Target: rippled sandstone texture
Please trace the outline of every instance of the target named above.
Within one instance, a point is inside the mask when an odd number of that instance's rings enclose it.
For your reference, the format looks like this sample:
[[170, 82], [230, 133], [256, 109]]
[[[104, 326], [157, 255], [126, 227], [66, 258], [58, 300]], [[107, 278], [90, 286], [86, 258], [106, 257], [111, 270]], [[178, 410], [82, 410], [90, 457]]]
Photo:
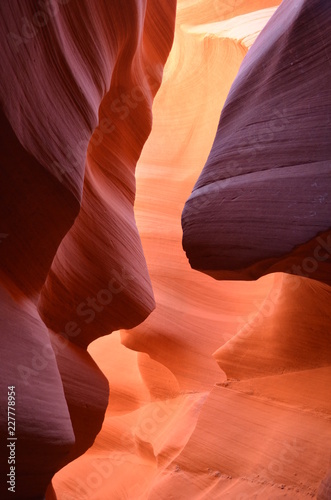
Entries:
[[330, 136], [331, 94], [330, 89], [331, 7], [328, 2], [300, 0], [296, 2], [284, 1], [252, 47], [242, 64], [224, 105], [213, 145], [203, 170], [185, 206], [182, 217], [183, 233], [183, 246], [193, 268], [201, 270], [217, 278], [230, 279], [254, 279], [268, 272], [283, 271], [306, 276], [330, 283], [330, 242], [331, 185], [330, 164], [331, 153]]
[[[93, 447], [83, 456], [60, 471], [54, 478], [54, 486], [60, 498], [157, 500], [173, 498], [180, 500], [237, 500], [290, 498], [297, 500], [316, 497], [318, 488], [330, 465], [331, 444], [329, 390], [331, 379], [329, 338], [330, 290], [327, 284], [279, 273], [269, 274], [256, 281], [217, 281], [204, 274], [192, 271], [182, 250], [181, 213], [211, 149], [221, 109], [244, 56], [280, 2], [268, 1], [240, 1], [180, 0], [178, 4], [174, 45], [166, 66], [163, 82], [153, 107], [153, 129], [137, 166], [137, 196], [135, 212], [156, 300], [156, 308], [146, 321], [136, 328], [99, 339], [89, 347], [89, 351], [105, 373], [110, 383], [110, 397], [104, 425]], [[321, 265], [321, 272], [324, 282], [327, 276]]]
[[11, 497], [5, 480], [8, 470], [6, 441], [7, 433], [7, 386], [16, 385], [16, 498], [42, 498], [53, 475], [59, 468], [83, 453], [90, 447], [101, 427], [108, 401], [108, 382], [85, 348], [91, 341], [120, 327], [130, 328], [144, 320], [156, 305], [133, 213], [135, 193], [135, 165], [151, 129], [151, 109], [154, 96], [161, 82], [163, 67], [172, 43], [176, 1], [129, 0], [125, 2], [63, 0], [34, 3], [17, 1], [2, 2], [0, 8], [0, 26], [2, 54], [1, 75], [1, 166], [0, 193], [1, 233], [0, 248], [1, 318], [1, 481], [0, 498]]
[[[214, 353], [215, 358], [228, 377], [223, 387], [247, 394], [255, 399], [266, 399], [301, 409], [308, 413], [325, 415], [327, 426], [311, 422], [306, 435], [309, 442], [317, 444], [317, 439], [308, 434], [317, 427], [320, 436], [330, 436], [329, 384], [331, 359], [330, 344], [331, 227], [331, 144], [330, 139], [331, 93], [330, 89], [331, 67], [331, 5], [320, 0], [291, 2], [284, 0], [245, 58], [223, 107], [214, 142], [203, 170], [184, 208], [182, 216], [183, 246], [192, 267], [218, 279], [255, 279], [265, 274], [280, 271], [301, 276], [306, 278], [283, 278], [282, 285], [269, 296], [256, 317], [243, 326], [239, 333]], [[277, 460], [268, 465], [267, 470], [286, 484], [289, 479], [292, 462], [298, 463], [300, 445], [290, 445], [284, 440]], [[318, 488], [317, 498], [324, 500], [331, 496], [331, 475], [330, 470]], [[330, 451], [326, 448], [325, 455], [330, 467]], [[311, 453], [316, 457], [322, 449]], [[193, 455], [186, 449], [186, 457]]]

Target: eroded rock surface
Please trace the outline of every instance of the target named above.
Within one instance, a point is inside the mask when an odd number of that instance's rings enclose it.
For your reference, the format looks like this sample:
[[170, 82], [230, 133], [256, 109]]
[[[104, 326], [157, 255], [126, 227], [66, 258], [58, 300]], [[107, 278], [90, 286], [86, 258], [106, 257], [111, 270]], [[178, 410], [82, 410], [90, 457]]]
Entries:
[[[74, 0], [58, 0], [35, 3], [15, 1], [1, 3], [0, 28], [2, 53], [1, 76], [1, 216], [0, 264], [2, 333], [1, 354], [1, 436], [7, 436], [7, 386], [15, 385], [17, 405], [16, 426], [17, 431], [16, 498], [42, 498], [53, 475], [60, 467], [86, 451], [92, 444], [101, 427], [108, 401], [108, 382], [85, 348], [91, 341], [120, 327], [133, 327], [145, 319], [156, 306], [133, 211], [135, 192], [135, 166], [151, 128], [153, 99], [161, 82], [163, 67], [172, 43], [175, 1], [157, 2], [144, 0], [85, 2]], [[1, 447], [1, 499], [11, 495], [4, 480], [8, 471], [6, 445]], [[55, 496], [50, 486], [47, 494]]]

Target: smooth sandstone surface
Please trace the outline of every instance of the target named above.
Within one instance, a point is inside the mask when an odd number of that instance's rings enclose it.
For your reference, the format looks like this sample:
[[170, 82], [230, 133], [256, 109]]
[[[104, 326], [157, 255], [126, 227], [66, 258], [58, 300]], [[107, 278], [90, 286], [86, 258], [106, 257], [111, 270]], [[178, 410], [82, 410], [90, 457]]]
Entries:
[[[218, 278], [229, 279], [255, 279], [267, 272], [286, 271], [292, 267], [281, 260], [302, 244], [311, 243], [305, 257], [311, 259], [304, 263], [313, 279], [319, 263], [325, 267], [325, 274], [330, 275], [330, 256], [322, 251], [323, 257], [318, 257], [320, 246], [316, 238], [319, 234], [330, 230], [330, 119], [331, 101], [330, 86], [331, 66], [330, 53], [331, 35], [330, 30], [331, 8], [327, 2], [301, 0], [297, 2], [284, 1], [260, 35], [245, 58], [224, 105], [213, 145], [203, 170], [185, 206], [182, 217], [183, 231], [183, 246], [193, 268], [204, 271]], [[294, 260], [291, 264], [302, 264]], [[315, 277], [321, 279], [321, 273]]]
[[[108, 401], [109, 383], [86, 349], [91, 341], [121, 327], [129, 328], [140, 323], [155, 307], [154, 297], [133, 212], [135, 193], [135, 166], [151, 128], [153, 99], [161, 82], [163, 67], [172, 43], [175, 8], [175, 1], [158, 2], [143, 0], [89, 2], [72, 0], [45, 1], [36, 3], [15, 1], [0, 3], [0, 32], [2, 52], [1, 77], [1, 215], [0, 264], [2, 336], [1, 351], [1, 438], [7, 437], [7, 387], [14, 385], [16, 392], [16, 498], [43, 498], [54, 472], [88, 450], [101, 428]], [[1, 440], [0, 498], [13, 498], [6, 483], [8, 448]], [[54, 488], [49, 485], [47, 496], [55, 499]]]

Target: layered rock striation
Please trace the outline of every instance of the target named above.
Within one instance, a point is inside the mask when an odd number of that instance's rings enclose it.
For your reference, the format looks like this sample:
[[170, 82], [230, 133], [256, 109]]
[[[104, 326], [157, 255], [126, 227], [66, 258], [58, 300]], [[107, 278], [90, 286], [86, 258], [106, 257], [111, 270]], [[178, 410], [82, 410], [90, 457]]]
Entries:
[[[1, 76], [1, 157], [0, 202], [1, 220], [0, 263], [2, 336], [1, 349], [1, 436], [7, 436], [7, 386], [15, 386], [17, 406], [16, 421], [17, 452], [16, 459], [16, 498], [42, 498], [53, 475], [61, 467], [86, 451], [92, 444], [101, 427], [108, 401], [108, 382], [85, 348], [91, 341], [120, 327], [130, 328], [144, 320], [155, 307], [154, 298], [133, 211], [135, 195], [135, 166], [151, 128], [153, 99], [161, 82], [163, 67], [172, 43], [176, 1], [160, 2], [137, 0], [92, 3], [73, 0], [58, 0], [41, 2], [2, 2], [0, 9], [0, 26], [2, 53]], [[1, 478], [6, 477], [8, 467], [6, 446], [1, 446]], [[8, 485], [1, 480], [0, 498], [6, 498]]]
[[192, 267], [218, 278], [233, 279], [255, 279], [267, 272], [282, 271], [330, 282], [330, 193], [331, 189], [330, 160], [330, 121], [331, 99], [329, 82], [331, 74], [330, 50], [331, 38], [330, 26], [331, 8], [326, 2], [301, 0], [297, 2], [284, 1], [263, 30], [243, 61], [223, 108], [213, 145], [203, 170], [185, 206], [182, 217], [183, 245]]

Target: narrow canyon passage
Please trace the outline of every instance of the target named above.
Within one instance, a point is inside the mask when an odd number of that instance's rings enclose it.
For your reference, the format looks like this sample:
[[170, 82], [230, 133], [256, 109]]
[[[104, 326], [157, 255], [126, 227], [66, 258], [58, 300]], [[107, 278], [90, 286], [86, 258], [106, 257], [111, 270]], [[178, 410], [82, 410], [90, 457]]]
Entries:
[[[272, 500], [331, 500], [331, 141], [331, 6], [323, 0], [105, 0], [45, 0], [36, 6], [15, 0], [0, 7], [0, 31], [3, 46], [2, 89], [2, 155], [0, 191], [0, 322], [4, 341], [0, 347], [1, 468], [0, 497], [39, 500]], [[8, 428], [7, 407], [16, 398], [16, 445], [7, 452]], [[9, 471], [14, 494], [3, 479]]]

